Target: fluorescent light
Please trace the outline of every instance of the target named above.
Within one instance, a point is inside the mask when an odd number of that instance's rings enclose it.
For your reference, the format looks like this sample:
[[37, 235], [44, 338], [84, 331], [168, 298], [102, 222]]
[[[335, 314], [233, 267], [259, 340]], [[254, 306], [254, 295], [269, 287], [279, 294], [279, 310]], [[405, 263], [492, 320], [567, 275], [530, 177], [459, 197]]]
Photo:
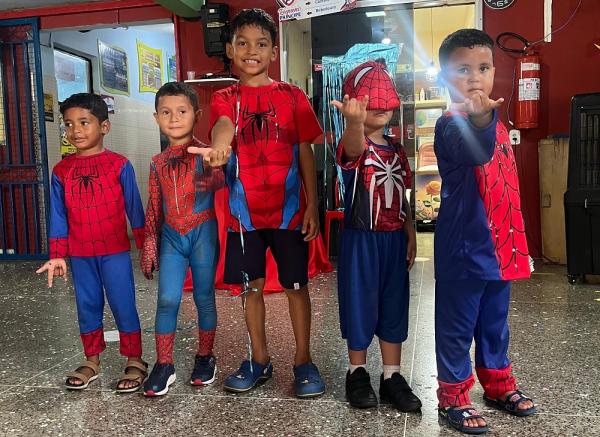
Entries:
[[367, 17], [371, 18], [373, 17], [386, 16], [386, 12], [384, 11], [373, 11], [371, 12], [367, 12], [365, 13]]
[[388, 37], [386, 37], [382, 39], [381, 43], [385, 44], [389, 44], [391, 43], [391, 39]]

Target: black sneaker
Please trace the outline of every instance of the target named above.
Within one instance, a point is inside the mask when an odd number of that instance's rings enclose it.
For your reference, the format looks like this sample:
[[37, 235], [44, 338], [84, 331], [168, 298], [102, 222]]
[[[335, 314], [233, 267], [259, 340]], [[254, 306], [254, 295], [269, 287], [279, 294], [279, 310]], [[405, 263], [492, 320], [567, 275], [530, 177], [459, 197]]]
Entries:
[[413, 412], [421, 409], [422, 404], [418, 397], [414, 395], [410, 387], [403, 376], [399, 373], [394, 373], [391, 378], [384, 380], [382, 373], [380, 383], [380, 397], [382, 401], [390, 402], [392, 404], [399, 410], [403, 412]]
[[161, 396], [167, 393], [170, 385], [174, 383], [176, 379], [175, 369], [173, 364], [166, 364], [156, 363], [154, 366], [150, 375], [143, 386], [144, 395], [150, 397]]
[[364, 367], [359, 367], [353, 372], [348, 371], [346, 375], [346, 398], [352, 407], [364, 409], [376, 407], [378, 403], [376, 395], [371, 385], [369, 374]]
[[192, 373], [190, 381], [191, 385], [197, 386], [208, 385], [215, 381], [216, 377], [216, 358], [212, 355], [202, 356], [196, 355], [195, 360], [195, 364], [194, 369]]

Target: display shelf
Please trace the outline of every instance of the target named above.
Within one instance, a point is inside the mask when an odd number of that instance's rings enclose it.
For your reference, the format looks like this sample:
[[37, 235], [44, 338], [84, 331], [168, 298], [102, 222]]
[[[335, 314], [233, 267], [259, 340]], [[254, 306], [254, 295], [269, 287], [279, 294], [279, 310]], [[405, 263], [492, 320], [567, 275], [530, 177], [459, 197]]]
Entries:
[[218, 86], [216, 85], [231, 85], [237, 83], [238, 79], [230, 77], [210, 77], [212, 78], [190, 79], [183, 81], [187, 83], [199, 85]]

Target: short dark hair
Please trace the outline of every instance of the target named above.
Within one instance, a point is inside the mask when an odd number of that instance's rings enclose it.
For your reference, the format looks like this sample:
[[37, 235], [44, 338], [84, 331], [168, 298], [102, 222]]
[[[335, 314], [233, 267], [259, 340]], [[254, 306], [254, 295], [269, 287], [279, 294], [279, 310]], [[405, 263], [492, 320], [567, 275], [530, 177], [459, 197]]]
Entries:
[[276, 43], [277, 33], [277, 26], [272, 16], [262, 9], [258, 8], [252, 8], [250, 9], [243, 9], [235, 16], [230, 25], [229, 38], [229, 42], [232, 42], [235, 35], [242, 27], [250, 25], [258, 27], [269, 33], [271, 37], [272, 43], [275, 47]]
[[477, 46], [484, 46], [489, 48], [493, 52], [494, 43], [491, 37], [486, 33], [477, 29], [460, 29], [449, 35], [443, 40], [439, 49], [439, 58], [440, 66], [444, 68], [452, 54], [456, 49], [465, 47], [470, 48]]
[[68, 109], [75, 108], [80, 108], [89, 110], [91, 114], [95, 116], [99, 121], [101, 123], [108, 120], [108, 106], [101, 96], [91, 93], [78, 93], [72, 95], [63, 101], [60, 105], [60, 111], [63, 116]]
[[159, 99], [164, 96], [183, 96], [187, 97], [195, 112], [199, 110], [199, 100], [198, 95], [194, 88], [190, 85], [186, 83], [182, 82], [168, 82], [161, 86], [155, 96], [155, 110], [158, 110]]

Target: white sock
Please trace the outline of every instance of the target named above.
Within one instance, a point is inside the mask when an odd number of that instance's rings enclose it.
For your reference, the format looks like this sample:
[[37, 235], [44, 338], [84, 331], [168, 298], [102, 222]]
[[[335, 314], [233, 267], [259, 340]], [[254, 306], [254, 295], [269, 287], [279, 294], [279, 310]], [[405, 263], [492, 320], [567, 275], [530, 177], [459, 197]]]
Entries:
[[391, 378], [394, 373], [400, 373], [401, 368], [400, 365], [383, 365], [383, 368], [384, 380]]
[[356, 370], [361, 367], [364, 368], [366, 368], [366, 363], [364, 364], [354, 365], [350, 363], [349, 366], [350, 374], [351, 374]]

